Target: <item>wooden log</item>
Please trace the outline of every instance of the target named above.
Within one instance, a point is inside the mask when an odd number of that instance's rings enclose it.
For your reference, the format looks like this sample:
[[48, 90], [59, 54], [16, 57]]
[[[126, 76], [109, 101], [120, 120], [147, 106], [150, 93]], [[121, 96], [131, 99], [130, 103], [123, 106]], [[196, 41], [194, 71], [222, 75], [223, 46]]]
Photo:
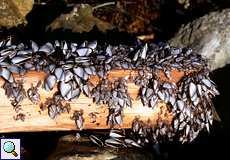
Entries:
[[[76, 130], [77, 128], [74, 121], [69, 118], [73, 116], [74, 111], [77, 110], [83, 109], [84, 112], [83, 116], [85, 120], [85, 125], [84, 129], [108, 129], [111, 127], [107, 125], [107, 119], [109, 112], [108, 106], [102, 104], [98, 106], [94, 103], [92, 98], [89, 98], [82, 94], [80, 96], [75, 102], [69, 102], [72, 108], [69, 114], [66, 112], [58, 115], [56, 120], [51, 119], [48, 114], [47, 110], [41, 112], [39, 105], [34, 104], [26, 97], [21, 105], [23, 110], [20, 110], [19, 113], [24, 113], [26, 116], [24, 123], [20, 120], [16, 121], [12, 117], [17, 115], [11, 104], [11, 100], [7, 98], [3, 89], [1, 89], [0, 96], [0, 105], [1, 109], [0, 116], [0, 133], [9, 132], [17, 132], [40, 131], [46, 131], [69, 130]], [[156, 110], [152, 110], [152, 108], [144, 107], [141, 100], [136, 101], [136, 99], [139, 87], [132, 83], [128, 83], [128, 92], [131, 96], [133, 100], [133, 108], [128, 107], [124, 109], [125, 116], [123, 120], [123, 126], [116, 125], [115, 129], [116, 128], [132, 128], [132, 122], [135, 116], [139, 116], [140, 120], [147, 121], [149, 117], [152, 124], [155, 124], [158, 118], [158, 114], [162, 105], [164, 114], [166, 110], [166, 104], [158, 100], [158, 106]], [[43, 83], [46, 72], [28, 71], [28, 74], [24, 76], [26, 80], [24, 87], [26, 91], [31, 87], [32, 82], [35, 86], [40, 79]], [[48, 92], [44, 89], [38, 87], [38, 92], [41, 96], [40, 102], [45, 103], [47, 97], [51, 97], [52, 99], [54, 93], [57, 91], [57, 82], [52, 91]], [[130, 74], [130, 70], [115, 70], [110, 73], [108, 78], [113, 82], [113, 76], [125, 78], [124, 77]], [[184, 74], [184, 72], [175, 71], [171, 71], [172, 78], [168, 81], [176, 83]], [[93, 118], [88, 113], [95, 112], [97, 116], [96, 122], [93, 124]], [[91, 77], [90, 80], [92, 83], [97, 84], [99, 79], [98, 77]], [[171, 122], [172, 118], [172, 114], [169, 114], [167, 119], [163, 114], [159, 116]], [[159, 72], [159, 77], [164, 80], [167, 79], [163, 72]], [[15, 74], [14, 75], [15, 80], [19, 80], [23, 78]], [[0, 77], [0, 87], [6, 82]], [[135, 76], [139, 76], [137, 72], [135, 72]]]

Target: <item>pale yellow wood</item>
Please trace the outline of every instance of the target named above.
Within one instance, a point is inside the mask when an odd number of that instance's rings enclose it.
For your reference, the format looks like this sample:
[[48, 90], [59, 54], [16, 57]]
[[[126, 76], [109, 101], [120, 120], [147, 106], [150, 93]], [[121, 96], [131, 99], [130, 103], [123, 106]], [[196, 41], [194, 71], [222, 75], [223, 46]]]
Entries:
[[[9, 132], [17, 132], [40, 131], [46, 131], [69, 130], [76, 130], [75, 121], [71, 120], [70, 118], [75, 110], [83, 109], [84, 111], [83, 116], [85, 120], [85, 125], [84, 129], [106, 129], [110, 128], [106, 123], [108, 115], [108, 106], [102, 104], [98, 106], [94, 103], [92, 98], [87, 98], [85, 95], [81, 94], [79, 98], [74, 102], [67, 102], [71, 104], [71, 108], [70, 115], [66, 112], [60, 115], [58, 115], [56, 120], [51, 119], [48, 114], [48, 109], [43, 112], [40, 110], [39, 106], [32, 103], [28, 98], [24, 99], [22, 106], [22, 110], [18, 113], [24, 113], [26, 117], [24, 122], [20, 121], [22, 120], [16, 121], [13, 119], [13, 115], [18, 115], [13, 108], [10, 101], [5, 94], [5, 92], [1, 87], [0, 92], [0, 133]], [[128, 83], [128, 91], [133, 99], [133, 108], [127, 107], [124, 111], [125, 116], [123, 120], [123, 125], [121, 128], [132, 128], [132, 122], [135, 116], [139, 116], [140, 120], [147, 121], [149, 117], [153, 125], [158, 118], [158, 114], [162, 105], [163, 107], [164, 114], [166, 110], [166, 105], [160, 101], [156, 110], [152, 110], [151, 108], [143, 107], [142, 101], [135, 101], [139, 87], [132, 83]], [[33, 83], [35, 86], [40, 79], [43, 83], [46, 73], [43, 72], [29, 71], [28, 70], [28, 74], [24, 76], [26, 80], [24, 87], [26, 91], [30, 88], [30, 84]], [[52, 91], [48, 92], [45, 89], [39, 88], [38, 91], [41, 96], [41, 102], [45, 102], [47, 97], [52, 97], [57, 90], [57, 82]], [[112, 76], [120, 77], [124, 78], [125, 76], [130, 74], [130, 70], [116, 70], [110, 72], [109, 78], [112, 82]], [[172, 78], [169, 82], [177, 82], [184, 74], [184, 72], [172, 71]], [[94, 119], [89, 116], [89, 112], [98, 112], [96, 122], [92, 123]], [[97, 84], [99, 79], [98, 77], [91, 77], [90, 80], [92, 83]], [[163, 113], [161, 117], [171, 122], [172, 118], [172, 114], [169, 114], [168, 118], [165, 118]], [[159, 75], [162, 79], [166, 80], [167, 79], [164, 75], [164, 73], [160, 72]], [[0, 86], [4, 85], [4, 80], [0, 77]], [[19, 79], [20, 81], [21, 77], [14, 74], [15, 80]], [[116, 125], [116, 129], [121, 126]], [[137, 71], [134, 75], [138, 76]], [[99, 126], [95, 123], [100, 123], [100, 126]]]

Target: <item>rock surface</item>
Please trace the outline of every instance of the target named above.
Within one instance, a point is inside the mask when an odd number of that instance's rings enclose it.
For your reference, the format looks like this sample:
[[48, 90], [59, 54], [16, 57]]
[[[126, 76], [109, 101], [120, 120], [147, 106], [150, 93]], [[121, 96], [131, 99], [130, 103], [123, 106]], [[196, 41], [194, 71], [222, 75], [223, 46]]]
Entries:
[[25, 17], [32, 9], [34, 0], [1, 0], [0, 3], [0, 29], [2, 25], [3, 26], [9, 29], [16, 26], [16, 27], [21, 24], [23, 25], [27, 24], [27, 21]]
[[32, 159], [31, 155], [29, 154], [27, 150], [25, 150], [22, 146], [21, 149], [21, 159], [30, 160]]
[[182, 26], [173, 38], [169, 40], [170, 44], [171, 45], [178, 46], [185, 45], [186, 47], [195, 48], [195, 52], [196, 51], [200, 54], [207, 56], [208, 58], [212, 60], [211, 67], [214, 70], [218, 68], [224, 67], [226, 64], [230, 63], [230, 9], [224, 9], [226, 10], [213, 12], [197, 19], [187, 24]]
[[[15, 5], [18, 9], [19, 13], [24, 17], [26, 17], [26, 16], [33, 8], [33, 6], [34, 0], [11, 0]], [[9, 0], [7, 1], [11, 2]]]
[[107, 30], [111, 30], [117, 27], [109, 23], [103, 21], [93, 16], [92, 11], [93, 13], [93, 10], [91, 6], [87, 4], [77, 4], [70, 13], [61, 15], [57, 18], [49, 25], [46, 28], [47, 31], [50, 27], [52, 31], [53, 30], [60, 28], [72, 30], [72, 32], [79, 33], [86, 32], [90, 32], [93, 28], [96, 25], [99, 31], [106, 33]]
[[68, 159], [72, 159], [93, 160], [104, 160], [113, 159], [120, 160], [118, 159], [127, 160], [133, 159], [137, 160], [141, 160], [143, 159], [148, 160], [153, 159], [153, 154], [149, 152], [142, 149], [117, 149], [109, 147], [100, 147], [92, 144], [88, 137], [82, 136], [80, 140], [78, 140], [74, 134], [70, 134], [72, 135], [67, 135], [60, 138], [58, 141], [55, 149], [50, 156], [47, 157], [46, 160], [55, 160], [59, 159], [61, 160]]

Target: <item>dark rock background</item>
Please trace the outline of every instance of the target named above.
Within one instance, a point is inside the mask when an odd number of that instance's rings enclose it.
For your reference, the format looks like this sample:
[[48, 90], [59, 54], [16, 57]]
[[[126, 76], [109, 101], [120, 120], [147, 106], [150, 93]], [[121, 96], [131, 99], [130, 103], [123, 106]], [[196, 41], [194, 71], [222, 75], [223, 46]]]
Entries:
[[[93, 15], [97, 18], [112, 24], [118, 27], [111, 30], [107, 30], [106, 33], [99, 30], [95, 25], [90, 32], [77, 33], [61, 27], [52, 31], [50, 27], [47, 31], [47, 26], [54, 22], [62, 14], [68, 14], [73, 10], [73, 6], [68, 8], [67, 5], [71, 5], [75, 3], [87, 3], [93, 6], [105, 3], [105, 1], [82, 1], [70, 0], [66, 1], [60, 0], [42, 0], [38, 2], [46, 2], [46, 5], [35, 4], [32, 9], [25, 18], [27, 22], [22, 18], [24, 23], [17, 23], [14, 27], [10, 28], [1, 24], [0, 35], [0, 39], [5, 38], [9, 35], [13, 36], [13, 43], [17, 44], [21, 42], [28, 44], [30, 39], [40, 45], [48, 41], [52, 43], [56, 40], [67, 40], [67, 42], [75, 42], [80, 43], [87, 39], [89, 41], [97, 39], [99, 43], [107, 42], [118, 46], [120, 43], [129, 45], [134, 43], [135, 36], [154, 34], [154, 38], [147, 41], [157, 43], [160, 41], [165, 42], [171, 39], [179, 29], [182, 24], [186, 24], [208, 13], [230, 7], [230, 1], [206, 0], [190, 0], [188, 5], [185, 1], [180, 3], [176, 0], [172, 1], [168, 0], [154, 0], [150, 1], [144, 0], [138, 0], [136, 4], [132, 1], [128, 1], [132, 7], [122, 2], [116, 4], [117, 9], [130, 13], [136, 16], [132, 16], [106, 8], [101, 8], [93, 11]], [[230, 127], [229, 112], [230, 114], [229, 93], [230, 87], [229, 83], [230, 79], [230, 65], [225, 66], [214, 70], [210, 77], [217, 85], [221, 94], [213, 99], [214, 104], [222, 122], [214, 121], [210, 135], [203, 131], [199, 134], [198, 138], [192, 143], [181, 146], [176, 142], [169, 145], [162, 146], [162, 153], [168, 153], [168, 159], [230, 159], [229, 148], [230, 141], [229, 139]], [[57, 144], [60, 142], [60, 138], [66, 135], [75, 134], [77, 131], [63, 132], [42, 132], [20, 133], [8, 133], [2, 134], [2, 136], [12, 138], [22, 138], [22, 145], [24, 149], [22, 159], [43, 159], [47, 158], [56, 152]], [[149, 153], [153, 155], [153, 159], [167, 159], [165, 154], [159, 156], [150, 149]], [[88, 130], [80, 133], [83, 135], [88, 132]], [[143, 17], [142, 21], [136, 17]], [[69, 147], [73, 147], [69, 141], [70, 145]], [[82, 153], [82, 158], [84, 157], [84, 153]], [[86, 144], [90, 147], [91, 144]]]

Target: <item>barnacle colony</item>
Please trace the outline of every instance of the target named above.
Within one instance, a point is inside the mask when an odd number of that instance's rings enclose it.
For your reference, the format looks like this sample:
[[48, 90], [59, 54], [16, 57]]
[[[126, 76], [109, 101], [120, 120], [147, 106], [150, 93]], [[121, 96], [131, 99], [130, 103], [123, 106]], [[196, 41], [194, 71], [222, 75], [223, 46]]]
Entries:
[[[212, 106], [211, 98], [219, 94], [213, 81], [209, 79], [210, 68], [207, 64], [211, 61], [204, 56], [198, 54], [190, 48], [170, 46], [168, 43], [150, 44], [144, 43], [137, 39], [134, 46], [129, 46], [124, 45], [114, 46], [108, 44], [104, 45], [98, 45], [97, 41], [89, 42], [85, 41], [80, 45], [73, 43], [61, 42], [55, 41], [54, 45], [49, 42], [40, 47], [35, 42], [31, 41], [29, 46], [23, 44], [15, 45], [11, 45], [11, 37], [0, 41], [0, 70], [1, 76], [5, 79], [5, 83], [2, 87], [5, 91], [8, 98], [13, 98], [12, 105], [19, 111], [20, 105], [27, 96], [35, 104], [40, 104], [41, 111], [48, 108], [48, 112], [51, 118], [56, 119], [58, 115], [66, 111], [70, 112], [71, 106], [68, 104], [64, 105], [65, 101], [73, 102], [77, 100], [82, 92], [87, 98], [92, 98], [94, 103], [107, 105], [109, 109], [109, 114], [107, 120], [107, 124], [114, 128], [116, 124], [122, 126], [125, 115], [123, 110], [128, 107], [133, 107], [133, 102], [137, 100], [141, 100], [143, 105], [154, 110], [158, 107], [161, 107], [156, 124], [151, 125], [151, 122], [146, 123], [142, 121], [137, 117], [133, 120], [133, 131], [142, 138], [145, 137], [144, 141], [148, 142], [147, 136], [151, 135], [150, 139], [156, 142], [162, 141], [161, 137], [165, 137], [170, 140], [176, 132], [179, 134], [181, 143], [193, 141], [197, 136], [200, 130], [205, 129], [209, 132], [209, 125], [213, 123]], [[38, 72], [45, 71], [46, 73], [42, 86], [40, 81], [35, 88], [31, 83], [31, 88], [26, 91], [22, 88], [26, 80], [22, 78], [22, 81], [15, 81], [12, 73], [15, 73], [23, 77], [27, 72], [35, 69]], [[41, 86], [49, 93], [58, 81], [58, 92], [54, 94], [52, 98], [48, 98], [45, 103], [38, 103], [41, 97], [36, 89]], [[84, 110], [76, 111], [71, 119], [75, 121], [79, 130], [84, 129], [85, 123], [83, 116]], [[139, 88], [136, 99], [133, 99], [128, 91], [128, 83], [135, 83]], [[111, 77], [109, 74], [120, 70], [124, 70], [129, 74], [124, 77]], [[183, 72], [181, 79], [173, 83], [173, 72]], [[173, 118], [172, 123], [159, 117], [163, 115], [168, 118], [168, 114], [172, 114]], [[166, 104], [167, 111], [164, 113], [161, 106], [162, 103]], [[91, 78], [96, 76], [98, 79], [97, 83], [92, 83]], [[160, 78], [163, 73], [166, 78]]]

